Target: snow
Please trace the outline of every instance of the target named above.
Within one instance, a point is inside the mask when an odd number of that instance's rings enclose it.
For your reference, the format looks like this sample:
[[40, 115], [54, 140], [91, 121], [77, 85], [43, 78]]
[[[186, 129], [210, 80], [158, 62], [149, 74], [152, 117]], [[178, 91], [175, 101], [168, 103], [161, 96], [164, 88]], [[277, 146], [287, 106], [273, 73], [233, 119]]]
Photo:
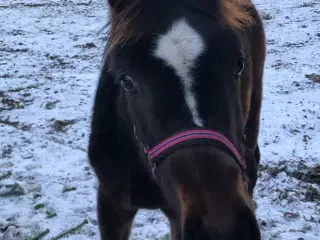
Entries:
[[[106, 22], [107, 11], [104, 0], [64, 0], [0, 0], [0, 180], [0, 213], [0, 240], [31, 239], [48, 228], [50, 232], [41, 239], [50, 239], [86, 220], [90, 221], [74, 233], [64, 238], [71, 240], [99, 239], [96, 212], [96, 178], [88, 164], [86, 152], [92, 103], [101, 65], [104, 35], [101, 30]], [[264, 91], [260, 139], [261, 153], [261, 169], [255, 193], [255, 201], [257, 205], [257, 215], [264, 239], [294, 240], [299, 239], [311, 240], [320, 239], [320, 206], [319, 169], [315, 170], [320, 164], [320, 84], [308, 78], [308, 74], [320, 74], [320, 0], [309, 1], [291, 0], [274, 1], [254, 0], [264, 19], [268, 46], [264, 80]], [[131, 239], [165, 239], [169, 230], [168, 221], [161, 212], [141, 210], [134, 220]], [[4, 196], [15, 185], [14, 195]], [[310, 178], [312, 170], [316, 177]]]

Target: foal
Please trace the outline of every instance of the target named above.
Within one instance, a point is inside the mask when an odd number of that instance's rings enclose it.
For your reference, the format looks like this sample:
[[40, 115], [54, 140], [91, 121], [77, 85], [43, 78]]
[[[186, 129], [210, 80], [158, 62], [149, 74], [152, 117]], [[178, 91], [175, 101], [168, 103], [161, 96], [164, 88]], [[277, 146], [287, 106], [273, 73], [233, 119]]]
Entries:
[[94, 103], [89, 148], [89, 160], [99, 180], [98, 199], [98, 215], [101, 240], [128, 240], [133, 219], [139, 209], [161, 209], [170, 221], [172, 239], [231, 240], [260, 240], [260, 233], [252, 202], [252, 196], [257, 177], [257, 169], [260, 157], [258, 142], [259, 123], [262, 91], [262, 81], [265, 56], [265, 37], [262, 22], [254, 5], [248, 0], [109, 0], [110, 14], [110, 31], [105, 53], [105, 59]]

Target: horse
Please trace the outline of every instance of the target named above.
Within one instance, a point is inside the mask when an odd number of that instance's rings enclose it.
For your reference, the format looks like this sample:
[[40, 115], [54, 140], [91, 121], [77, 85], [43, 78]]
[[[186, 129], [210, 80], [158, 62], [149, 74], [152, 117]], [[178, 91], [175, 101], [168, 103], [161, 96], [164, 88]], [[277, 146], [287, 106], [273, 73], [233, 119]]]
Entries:
[[170, 224], [170, 233], [173, 240], [209, 239], [222, 240], [257, 240], [262, 238], [254, 207], [253, 194], [257, 179], [260, 156], [258, 140], [262, 99], [262, 90], [266, 45], [263, 22], [254, 4], [248, 0], [107, 0], [109, 13], [107, 38], [101, 70], [93, 104], [88, 149], [88, 160], [98, 180], [97, 199], [97, 213], [100, 236], [102, 240], [126, 240], [130, 237], [133, 220], [139, 209], [158, 209], [164, 213]]

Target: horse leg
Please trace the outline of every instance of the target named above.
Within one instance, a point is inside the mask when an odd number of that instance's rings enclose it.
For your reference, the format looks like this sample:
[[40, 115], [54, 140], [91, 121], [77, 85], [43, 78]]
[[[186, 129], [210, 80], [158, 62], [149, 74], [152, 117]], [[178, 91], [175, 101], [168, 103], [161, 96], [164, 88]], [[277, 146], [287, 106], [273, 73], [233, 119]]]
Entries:
[[161, 209], [164, 214], [165, 214], [168, 219], [170, 224], [171, 240], [181, 240], [182, 237], [181, 232], [181, 226], [179, 218], [175, 212], [168, 208], [163, 208]]
[[105, 196], [102, 190], [102, 186], [100, 184], [98, 191], [98, 197], [97, 201], [98, 207], [98, 217], [99, 225], [101, 240], [128, 240], [129, 238], [132, 223], [136, 213], [137, 213], [137, 210], [131, 210], [125, 209], [112, 201]]

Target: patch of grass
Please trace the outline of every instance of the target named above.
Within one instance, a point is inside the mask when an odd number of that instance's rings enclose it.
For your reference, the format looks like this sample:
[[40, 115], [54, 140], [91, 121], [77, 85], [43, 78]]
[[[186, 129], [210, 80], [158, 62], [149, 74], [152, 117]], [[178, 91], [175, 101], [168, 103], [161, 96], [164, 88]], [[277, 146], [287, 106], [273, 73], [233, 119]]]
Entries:
[[77, 59], [84, 60], [88, 60], [92, 57], [90, 55], [86, 54], [79, 55], [77, 54], [73, 56], [70, 58]]
[[85, 49], [96, 48], [97, 47], [94, 43], [90, 42], [91, 43], [87, 43], [82, 45], [75, 45], [75, 47], [77, 47]]
[[36, 237], [30, 238], [27, 240], [40, 240], [46, 236], [48, 233], [49, 235], [50, 230], [48, 229], [45, 230], [37, 235]]
[[77, 122], [76, 120], [58, 120], [54, 119], [53, 127], [54, 129], [55, 130], [59, 132], [63, 131], [64, 129], [64, 128]]
[[70, 191], [74, 191], [78, 188], [74, 187], [64, 187], [63, 189], [63, 193], [70, 192]]
[[52, 67], [64, 68], [70, 64], [66, 62], [65, 61], [62, 57], [58, 55], [54, 55], [46, 54], [45, 56], [47, 57], [54, 62], [52, 65]]
[[281, 69], [279, 68], [284, 67], [285, 64], [279, 60], [278, 60], [273, 64], [270, 66], [276, 69]]
[[0, 163], [0, 168], [9, 168], [13, 166], [13, 163], [9, 161], [7, 162]]
[[33, 8], [47, 6], [46, 4], [36, 3], [29, 3], [27, 4], [23, 4], [23, 6]]
[[8, 107], [2, 109], [4, 110], [21, 109], [25, 108], [24, 107], [24, 103], [18, 100], [15, 100], [10, 97], [3, 92], [0, 92], [0, 102], [4, 105]]
[[[20, 125], [19, 127], [20, 122], [18, 121], [12, 121], [8, 119], [4, 120], [5, 119], [0, 119], [0, 123], [16, 128], [20, 129], [24, 131], [28, 131], [33, 127], [30, 125]], [[11, 145], [8, 145], [7, 148], [4, 149], [2, 153], [2, 157], [7, 157], [12, 153], [12, 149]]]
[[7, 92], [18, 92], [28, 89], [36, 89], [40, 87], [40, 86], [44, 84], [39, 85], [41, 84], [37, 85], [33, 84], [31, 85], [29, 85], [25, 87], [21, 87], [9, 89]]
[[16, 127], [18, 126], [19, 122], [20, 121], [12, 121], [8, 119], [5, 120], [1, 119], [0, 118], [0, 123], [13, 127], [17, 128]]
[[0, 181], [1, 181], [8, 178], [12, 176], [12, 172], [10, 170], [9, 172], [2, 174], [0, 174]]
[[60, 102], [58, 101], [50, 101], [45, 104], [45, 109], [50, 110], [55, 108], [56, 107], [56, 103]]
[[159, 240], [171, 240], [171, 235], [172, 234], [168, 233], [164, 235], [159, 238]]
[[33, 128], [32, 127], [31, 125], [23, 125], [23, 127], [22, 125], [20, 129], [24, 131], [29, 131]]
[[133, 226], [135, 228], [139, 228], [144, 226], [144, 224], [140, 223], [134, 223]]
[[287, 172], [288, 175], [304, 182], [309, 183], [314, 183], [320, 185], [320, 166], [317, 166], [313, 168], [299, 169], [301, 170], [295, 170], [291, 172]]
[[8, 78], [12, 77], [8, 74], [2, 74], [4, 75], [0, 75], [0, 78]]
[[300, 162], [298, 166], [296, 168], [298, 169], [290, 169], [286, 167], [289, 165], [286, 161], [281, 161], [277, 166], [261, 165], [260, 164], [259, 170], [268, 172], [273, 178], [281, 172], [284, 172], [289, 176], [297, 179], [304, 182], [309, 183], [314, 183], [320, 185], [320, 165], [315, 167], [311, 168], [305, 165], [304, 163]]
[[36, 210], [37, 210], [41, 209], [45, 207], [45, 204], [41, 203], [40, 204], [36, 204], [34, 208]]
[[90, 176], [91, 174], [90, 170], [91, 170], [89, 166], [86, 166], [84, 169], [84, 170], [86, 173], [86, 175]]
[[314, 73], [310, 74], [306, 74], [305, 77], [310, 80], [316, 83], [320, 83], [320, 74], [317, 74]]
[[307, 191], [305, 195], [305, 199], [308, 201], [313, 202], [320, 202], [320, 192], [315, 188], [311, 186], [308, 186], [307, 189]]
[[53, 218], [57, 216], [57, 213], [52, 211], [48, 211], [46, 212], [47, 216], [46, 218], [51, 219], [49, 218]]
[[308, 3], [304, 2], [304, 3], [298, 6], [298, 8], [307, 7], [314, 7], [315, 3], [311, 2]]
[[13, 150], [12, 149], [12, 145], [8, 144], [9, 145], [5, 145], [2, 150], [1, 157], [3, 158], [7, 158], [11, 156]]
[[262, 18], [265, 20], [269, 20], [273, 19], [273, 16], [272, 15], [268, 13], [264, 13], [263, 15], [262, 13]]
[[5, 188], [5, 191], [1, 192], [0, 193], [0, 197], [4, 197], [19, 196], [24, 195], [25, 193], [24, 189], [19, 185], [21, 184], [16, 183], [15, 184], [1, 185], [0, 186]]
[[28, 52], [29, 49], [27, 48], [18, 49], [8, 48], [0, 48], [0, 52], [7, 52], [11, 53], [24, 52]]
[[[258, 173], [265, 172], [269, 173], [271, 177], [276, 177], [279, 173], [284, 172], [290, 177], [292, 177], [302, 182], [309, 184], [316, 184], [320, 187], [320, 166], [316, 166], [311, 168], [307, 166], [301, 161], [295, 168], [289, 167], [288, 161], [283, 161], [275, 166], [261, 165]], [[320, 192], [317, 188], [310, 185], [302, 186], [304, 194], [303, 201], [314, 202], [320, 202]], [[289, 191], [285, 189], [277, 189], [274, 191], [279, 192], [279, 199], [287, 199], [288, 202], [293, 200], [292, 198], [290, 201]], [[301, 192], [291, 189], [290, 192], [294, 192], [299, 199], [301, 196]]]
[[288, 42], [283, 45], [284, 47], [293, 48], [300, 48], [305, 46], [307, 44], [304, 42], [298, 42], [294, 43], [290, 42]]
[[299, 218], [300, 214], [299, 216], [299, 213], [295, 212], [297, 213], [293, 212], [284, 212], [283, 214], [284, 218], [286, 218], [288, 220], [294, 220], [298, 218]]
[[[26, 32], [22, 30], [17, 29], [14, 29], [8, 33], [12, 35], [12, 36], [25, 35], [26, 35]], [[20, 43], [19, 45], [21, 45]]]
[[90, 0], [86, 3], [84, 2], [76, 3], [76, 5], [83, 6], [89, 6], [92, 2], [94, 0]]
[[89, 223], [90, 222], [86, 219], [84, 220], [83, 221], [83, 222], [72, 228], [61, 233], [57, 236], [53, 238], [52, 239], [52, 240], [56, 240], [61, 239], [69, 235], [75, 234], [76, 232], [77, 231], [85, 225]]

